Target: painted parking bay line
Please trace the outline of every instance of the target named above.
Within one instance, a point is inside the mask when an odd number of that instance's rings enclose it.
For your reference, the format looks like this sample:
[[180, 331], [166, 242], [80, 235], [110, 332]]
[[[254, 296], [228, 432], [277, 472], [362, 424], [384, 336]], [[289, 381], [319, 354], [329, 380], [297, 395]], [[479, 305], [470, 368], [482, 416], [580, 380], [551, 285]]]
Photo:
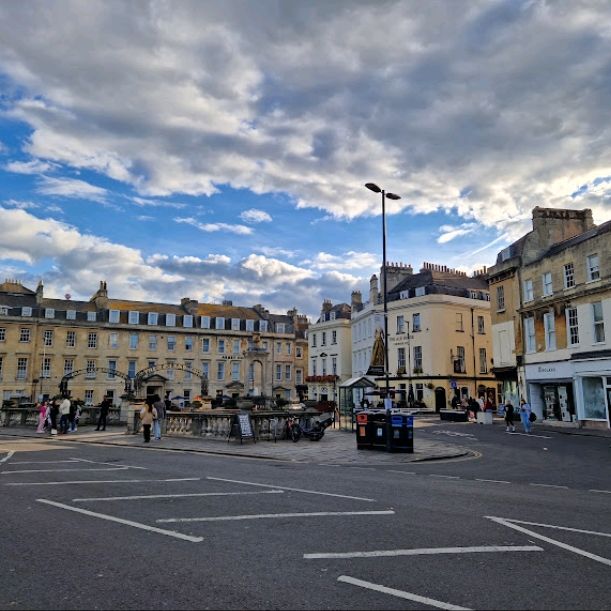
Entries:
[[486, 546], [452, 547], [426, 548], [416, 549], [380, 550], [376, 551], [358, 552], [322, 553], [311, 553], [303, 555], [304, 559], [339, 559], [408, 556], [456, 554], [489, 553], [518, 552], [528, 552], [545, 551], [540, 546]]
[[188, 518], [175, 518], [159, 519], [155, 521], [158, 523], [196, 522], [236, 521], [241, 520], [268, 519], [299, 517], [348, 516], [367, 515], [392, 515], [396, 512], [392, 510], [381, 510], [379, 511], [359, 511], [337, 512], [300, 512], [267, 514], [251, 514], [227, 516], [200, 517]]
[[162, 482], [175, 482], [198, 481], [202, 478], [197, 477], [193, 478], [181, 478], [159, 479], [143, 479], [121, 480], [88, 480], [66, 481], [36, 482], [12, 482], [3, 484], [6, 486], [37, 486], [60, 485], [96, 484], [114, 484], [139, 483]]
[[469, 611], [468, 608], [459, 606], [411, 593], [358, 579], [344, 575], [340, 575], [337, 580], [340, 582], [357, 586], [411, 601], [441, 609], [453, 611]]
[[104, 514], [67, 505], [46, 499], [37, 499], [38, 502], [85, 515], [125, 525], [174, 538], [196, 543], [203, 541], [203, 537], [197, 537], [144, 524]]
[[14, 455], [14, 451], [9, 451], [6, 456], [1, 459], [0, 458], [0, 463], [3, 463], [7, 461]]
[[122, 466], [120, 467], [113, 467], [91, 468], [78, 468], [68, 469], [64, 468], [52, 469], [26, 469], [3, 471], [1, 475], [17, 474], [44, 473], [65, 472], [94, 471], [122, 471], [131, 468]]
[[74, 498], [71, 502], [92, 502], [115, 501], [135, 500], [158, 499], [168, 499], [192, 497], [227, 496], [249, 495], [270, 494], [283, 494], [284, 490], [266, 490], [262, 491], [236, 492], [218, 492], [196, 493], [174, 494], [163, 494], [143, 495], [121, 496], [99, 497]]
[[554, 529], [562, 530], [566, 531], [592, 535], [597, 536], [607, 537], [611, 538], [611, 533], [587, 530], [561, 526], [539, 523], [512, 519], [512, 523], [522, 524], [547, 528]]

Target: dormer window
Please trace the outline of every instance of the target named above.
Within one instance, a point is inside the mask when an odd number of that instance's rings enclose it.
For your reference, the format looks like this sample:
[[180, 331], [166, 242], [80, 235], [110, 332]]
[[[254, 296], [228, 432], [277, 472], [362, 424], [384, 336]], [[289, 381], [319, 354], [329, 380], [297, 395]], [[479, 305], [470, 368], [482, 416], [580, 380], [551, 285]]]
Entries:
[[129, 324], [139, 324], [139, 312], [137, 311], [129, 311], [128, 320]]
[[240, 319], [236, 318], [232, 318], [231, 321], [231, 329], [234, 330], [240, 330]]
[[416, 287], [415, 291], [415, 295], [416, 297], [425, 295], [425, 287]]
[[109, 322], [112, 323], [119, 323], [120, 321], [120, 311], [118, 310], [110, 310], [109, 313]]
[[45, 318], [49, 319], [53, 319], [55, 316], [55, 310], [52, 308], [45, 308]]
[[201, 319], [201, 325], [203, 329], [210, 329], [210, 323], [211, 321], [209, 316], [202, 316]]
[[166, 314], [166, 326], [168, 327], [172, 327], [176, 326], [176, 315], [172, 313], [173, 314]]
[[278, 333], [283, 333], [287, 332], [285, 330], [286, 326], [285, 323], [277, 323], [276, 328]]
[[268, 321], [266, 320], [263, 320], [259, 321], [259, 330], [262, 332], [267, 332], [268, 330]]
[[250, 319], [247, 319], [246, 322], [246, 331], [254, 331], [254, 320]]
[[66, 319], [69, 320], [76, 320], [76, 310], [67, 310], [66, 313]]
[[21, 316], [23, 317], [27, 317], [32, 316], [32, 308], [30, 307], [22, 307], [21, 310]]
[[216, 317], [215, 324], [215, 328], [218, 330], [224, 330], [225, 328], [225, 318], [223, 317]]
[[183, 318], [183, 327], [188, 328], [192, 328], [193, 326], [193, 316], [191, 315], [184, 315]]
[[335, 311], [331, 311], [329, 314], [329, 320], [333, 321], [334, 320], [336, 319], [336, 313]]
[[158, 325], [158, 313], [154, 312], [149, 312], [147, 318], [147, 324], [150, 326], [154, 326]]
[[88, 313], [87, 311], [87, 321], [90, 322], [96, 322], [97, 320], [97, 312], [93, 311], [89, 311]]

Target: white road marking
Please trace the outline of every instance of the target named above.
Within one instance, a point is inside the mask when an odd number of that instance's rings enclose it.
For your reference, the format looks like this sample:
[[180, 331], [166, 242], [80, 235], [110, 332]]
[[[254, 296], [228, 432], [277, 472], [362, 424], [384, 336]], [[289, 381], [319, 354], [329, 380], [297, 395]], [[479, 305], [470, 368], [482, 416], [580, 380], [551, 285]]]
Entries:
[[63, 472], [93, 471], [111, 471], [126, 470], [130, 467], [105, 467], [103, 468], [82, 468], [66, 469], [62, 468], [56, 469], [27, 469], [17, 470], [3, 471], [1, 475], [17, 474], [28, 473], [40, 473]]
[[498, 480], [486, 479], [482, 479], [476, 478], [475, 481], [487, 482], [492, 483], [498, 483], [509, 484], [512, 482], [505, 480]]
[[412, 601], [429, 606], [452, 611], [468, 611], [468, 608], [459, 606], [411, 593], [354, 578], [346, 575], [342, 575], [338, 577], [338, 581], [365, 588], [404, 599]]
[[9, 451], [6, 456], [1, 459], [0, 458], [0, 463], [3, 463], [7, 461], [14, 455], [14, 451]]
[[88, 484], [94, 484], [133, 483], [165, 482], [199, 481], [202, 478], [172, 478], [170, 479], [153, 479], [131, 480], [94, 480], [72, 481], [31, 482], [13, 482], [3, 484], [6, 486], [34, 486], [57, 485]]
[[416, 472], [407, 471], [395, 470], [388, 470], [388, 472], [406, 475], [416, 475]]
[[42, 461], [13, 461], [10, 465], [16, 465], [45, 464], [49, 464], [68, 463], [73, 464], [78, 461], [74, 459], [67, 459], [69, 460], [64, 460]]
[[539, 438], [550, 439], [551, 437], [549, 436], [532, 434], [532, 433], [529, 434], [527, 433], [512, 432], [507, 434], [514, 435], [526, 436], [528, 437]]
[[126, 496], [98, 497], [74, 498], [71, 502], [97, 502], [104, 501], [156, 499], [195, 497], [222, 496], [250, 495], [267, 494], [283, 494], [284, 490], [264, 490], [266, 491], [246, 492], [219, 492], [197, 493], [173, 494], [142, 495]]
[[487, 518], [495, 522], [551, 544], [591, 559], [611, 567], [611, 560], [591, 553], [564, 543], [544, 536], [531, 530], [524, 528], [513, 523], [508, 519], [491, 516], [484, 516]]
[[129, 465], [117, 465], [117, 463], [102, 462], [96, 461], [80, 458], [74, 458], [75, 461], [83, 462], [92, 464], [96, 464], [112, 466], [123, 466], [127, 468], [143, 470], [148, 469], [145, 467]]
[[611, 491], [607, 490], [604, 490], [590, 489], [589, 492], [597, 493], [610, 494], [611, 494]]
[[568, 489], [568, 486], [564, 485], [540, 484], [542, 483], [529, 483], [530, 486], [561, 489]]
[[74, 507], [46, 499], [37, 499], [38, 502], [46, 504], [63, 509], [75, 512], [105, 520], [129, 526], [167, 536], [195, 543], [203, 541], [203, 537], [196, 537], [173, 531], [167, 530], [128, 520], [79, 508]]
[[519, 520], [512, 519], [511, 521], [514, 523], [524, 524], [529, 525], [562, 530], [587, 534], [606, 537], [611, 537], [611, 533], [606, 533], [595, 531], [579, 529], [568, 527], [538, 523]]
[[268, 514], [252, 514], [228, 516], [203, 517], [187, 518], [179, 518], [159, 519], [155, 521], [158, 523], [195, 522], [230, 521], [243, 520], [266, 519], [298, 517], [312, 517], [335, 516], [377, 515], [390, 515], [396, 513], [392, 510], [383, 510], [379, 511], [361, 511], [339, 512], [303, 512]]
[[450, 547], [411, 549], [384, 550], [361, 552], [315, 553], [303, 554], [304, 559], [337, 559], [381, 557], [452, 554], [488, 553], [511, 552], [522, 552], [545, 551], [540, 546], [474, 546], [470, 547]]
[[359, 500], [369, 502], [375, 502], [375, 499], [363, 497], [350, 496], [346, 495], [311, 490], [289, 487], [270, 484], [266, 484], [236, 480], [227, 479], [208, 476], [206, 479], [217, 481], [222, 481], [232, 483], [236, 483], [248, 485], [265, 487], [286, 490], [312, 494], [343, 498], [354, 500]]
[[443, 475], [435, 474], [429, 474], [429, 477], [441, 478], [446, 479], [460, 479], [460, 477], [458, 476]]

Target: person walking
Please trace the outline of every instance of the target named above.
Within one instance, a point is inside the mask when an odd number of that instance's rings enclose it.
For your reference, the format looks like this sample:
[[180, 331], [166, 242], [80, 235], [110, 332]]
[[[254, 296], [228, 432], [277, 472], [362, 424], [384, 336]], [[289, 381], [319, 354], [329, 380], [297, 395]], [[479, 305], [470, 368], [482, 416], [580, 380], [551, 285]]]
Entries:
[[37, 405], [38, 413], [38, 423], [36, 433], [43, 433], [47, 416], [47, 402], [43, 401]]
[[515, 425], [513, 424], [514, 412], [514, 408], [510, 401], [505, 402], [505, 418], [504, 416], [506, 427], [506, 432], [515, 432]]
[[531, 406], [521, 397], [520, 404], [520, 416], [523, 427], [526, 434], [530, 434], [532, 425], [531, 420], [530, 421], [532, 411]]
[[69, 429], [70, 422], [71, 402], [65, 395], [59, 405], [60, 423], [60, 433], [67, 434]]
[[106, 431], [106, 426], [107, 418], [112, 401], [108, 396], [105, 396], [100, 405], [99, 415], [97, 424], [96, 431]]
[[165, 409], [165, 402], [157, 395], [153, 395], [153, 402], [154, 400], [153, 406], [157, 412], [157, 418], [154, 420], [153, 425], [154, 438], [157, 440], [161, 440], [162, 433], [164, 421], [166, 416]]
[[71, 402], [69, 416], [70, 425], [69, 432], [72, 433], [77, 431], [78, 422], [80, 415], [79, 407], [76, 402]]
[[145, 406], [141, 409], [140, 415], [142, 426], [144, 442], [146, 443], [150, 442], [151, 427], [153, 423], [157, 417], [157, 412], [153, 405], [153, 401], [152, 398], [147, 398]]
[[59, 406], [57, 400], [54, 399], [51, 404], [49, 411], [49, 417], [51, 425], [50, 428], [50, 432], [52, 436], [56, 436], [58, 434], [57, 425], [57, 419], [59, 412]]

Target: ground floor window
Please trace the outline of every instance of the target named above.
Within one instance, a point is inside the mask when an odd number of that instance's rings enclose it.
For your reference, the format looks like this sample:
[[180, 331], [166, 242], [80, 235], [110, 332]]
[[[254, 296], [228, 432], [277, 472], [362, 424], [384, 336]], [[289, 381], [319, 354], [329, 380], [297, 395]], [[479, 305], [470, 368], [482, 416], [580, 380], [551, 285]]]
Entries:
[[91, 389], [87, 389], [89, 390], [85, 390], [84, 398], [85, 404], [86, 405], [93, 405], [93, 397], [94, 391]]
[[584, 419], [603, 420], [607, 420], [607, 414], [605, 394], [603, 384], [603, 379], [599, 377], [584, 377], [582, 382], [583, 414]]

